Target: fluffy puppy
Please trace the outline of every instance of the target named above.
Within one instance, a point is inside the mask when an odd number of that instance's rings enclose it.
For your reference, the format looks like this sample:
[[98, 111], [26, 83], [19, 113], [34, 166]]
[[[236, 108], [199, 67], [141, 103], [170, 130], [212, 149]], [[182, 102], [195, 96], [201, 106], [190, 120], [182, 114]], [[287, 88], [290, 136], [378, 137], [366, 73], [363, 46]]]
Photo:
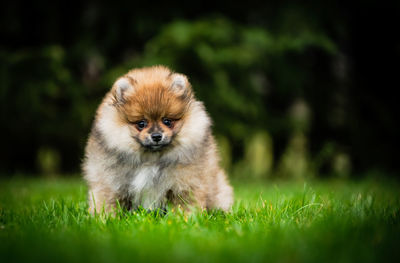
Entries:
[[173, 72], [164, 66], [157, 66], [132, 70], [117, 80], [110, 91], [106, 95], [98, 109], [86, 147], [83, 168], [84, 177], [89, 185], [89, 204], [91, 213], [110, 212], [115, 208], [117, 203], [128, 209], [142, 208], [149, 209], [163, 208], [169, 203], [186, 207], [195, 206], [207, 209], [220, 209], [226, 211], [231, 208], [233, 201], [233, 193], [223, 170], [220, 168], [216, 145], [211, 132], [211, 121], [205, 110], [203, 103], [195, 99], [191, 86], [186, 76]]

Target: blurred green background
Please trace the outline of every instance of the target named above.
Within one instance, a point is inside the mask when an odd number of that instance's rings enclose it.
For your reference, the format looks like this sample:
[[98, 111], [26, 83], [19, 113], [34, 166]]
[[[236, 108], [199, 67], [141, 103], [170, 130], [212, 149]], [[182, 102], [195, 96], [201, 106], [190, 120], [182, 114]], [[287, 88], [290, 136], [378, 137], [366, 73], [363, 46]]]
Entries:
[[198, 98], [204, 102], [214, 121], [214, 132], [218, 140], [225, 168], [235, 178], [302, 178], [332, 176], [353, 177], [371, 171], [381, 171], [394, 176], [398, 176], [398, 138], [399, 130], [397, 110], [398, 100], [394, 93], [397, 86], [398, 62], [400, 47], [396, 25], [400, 2], [377, 3], [368, 1], [350, 3], [343, 1], [249, 1], [226, 4], [202, 1], [181, 3], [176, 1], [153, 2], [113, 1], [107, 4], [94, 1], [66, 2], [37, 0], [28, 2], [2, 1], [0, 11], [0, 90], [1, 123], [0, 172], [4, 177], [15, 174], [71, 174], [79, 172], [85, 143], [96, 108], [117, 77], [134, 67], [161, 64], [188, 75]]

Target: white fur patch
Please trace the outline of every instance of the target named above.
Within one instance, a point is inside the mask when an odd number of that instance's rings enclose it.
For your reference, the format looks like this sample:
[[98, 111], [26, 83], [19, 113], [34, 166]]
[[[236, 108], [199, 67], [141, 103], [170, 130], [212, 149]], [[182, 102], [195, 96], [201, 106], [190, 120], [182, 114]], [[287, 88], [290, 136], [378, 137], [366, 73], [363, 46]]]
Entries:
[[139, 192], [143, 191], [143, 189], [147, 188], [152, 187], [153, 183], [153, 179], [160, 175], [159, 172], [159, 167], [155, 165], [151, 165], [153, 166], [144, 166], [138, 169], [131, 185], [135, 191], [135, 192]]
[[210, 127], [211, 123], [210, 119], [206, 114], [200, 102], [195, 102], [190, 113], [192, 115], [187, 120], [180, 132], [179, 140], [180, 138], [182, 145], [189, 145], [195, 143], [202, 143], [202, 142], [206, 134], [206, 130]]
[[171, 186], [172, 184], [171, 176], [162, 172], [158, 165], [144, 165], [136, 169], [134, 177], [131, 183], [129, 191], [133, 197], [133, 204], [136, 206], [140, 205], [146, 209], [153, 209], [161, 206], [164, 200], [165, 194]]
[[119, 124], [118, 121], [119, 116], [117, 111], [114, 107], [106, 105], [103, 109], [100, 115], [98, 122], [98, 126], [101, 131], [104, 135], [104, 139], [106, 140], [107, 144], [110, 148], [115, 148], [127, 152], [131, 153], [135, 145], [133, 145], [134, 142], [130, 134], [128, 126]]

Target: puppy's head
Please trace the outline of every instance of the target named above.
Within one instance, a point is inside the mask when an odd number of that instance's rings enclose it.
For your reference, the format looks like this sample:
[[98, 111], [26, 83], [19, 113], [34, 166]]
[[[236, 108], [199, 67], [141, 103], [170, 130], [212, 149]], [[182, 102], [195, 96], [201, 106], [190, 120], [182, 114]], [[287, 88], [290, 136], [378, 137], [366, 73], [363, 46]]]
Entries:
[[186, 76], [172, 72], [168, 69], [164, 67], [152, 67], [132, 71], [117, 80], [113, 86], [111, 93], [114, 107], [116, 107], [120, 124], [128, 128], [131, 138], [137, 142], [144, 151], [161, 151], [174, 145], [174, 139], [179, 133], [181, 129], [190, 103], [193, 98], [192, 90]]

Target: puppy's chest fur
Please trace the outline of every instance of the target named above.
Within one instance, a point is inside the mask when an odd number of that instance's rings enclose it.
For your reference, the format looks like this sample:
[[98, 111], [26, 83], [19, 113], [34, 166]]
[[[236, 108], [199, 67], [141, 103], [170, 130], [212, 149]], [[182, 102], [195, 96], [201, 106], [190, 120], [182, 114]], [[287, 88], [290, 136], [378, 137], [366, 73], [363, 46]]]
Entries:
[[161, 207], [165, 204], [167, 192], [174, 186], [175, 176], [168, 168], [163, 168], [157, 164], [143, 164], [129, 171], [125, 178], [121, 194], [127, 196], [130, 200], [133, 209], [141, 206], [146, 209], [152, 209]]

